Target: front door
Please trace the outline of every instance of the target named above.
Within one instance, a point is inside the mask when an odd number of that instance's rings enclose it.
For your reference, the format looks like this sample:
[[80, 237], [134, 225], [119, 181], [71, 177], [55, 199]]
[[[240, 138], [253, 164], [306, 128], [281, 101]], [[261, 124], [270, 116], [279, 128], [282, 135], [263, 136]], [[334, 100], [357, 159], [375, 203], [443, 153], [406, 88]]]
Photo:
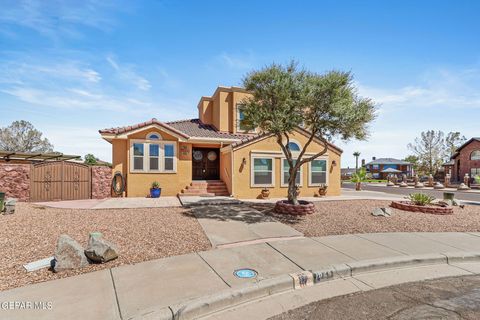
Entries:
[[219, 180], [219, 149], [205, 148], [193, 148], [192, 153], [192, 180]]

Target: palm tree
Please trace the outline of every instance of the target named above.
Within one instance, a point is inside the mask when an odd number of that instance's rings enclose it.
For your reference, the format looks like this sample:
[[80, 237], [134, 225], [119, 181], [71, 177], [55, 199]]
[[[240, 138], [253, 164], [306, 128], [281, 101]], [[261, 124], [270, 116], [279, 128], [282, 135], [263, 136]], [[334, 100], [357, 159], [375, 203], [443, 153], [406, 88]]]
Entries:
[[356, 172], [358, 172], [358, 159], [361, 154], [360, 152], [356, 151], [353, 153], [353, 155], [356, 159]]
[[352, 175], [351, 181], [355, 183], [355, 190], [357, 191], [361, 191], [362, 182], [363, 184], [367, 179], [367, 174], [366, 169], [362, 167], [360, 170]]

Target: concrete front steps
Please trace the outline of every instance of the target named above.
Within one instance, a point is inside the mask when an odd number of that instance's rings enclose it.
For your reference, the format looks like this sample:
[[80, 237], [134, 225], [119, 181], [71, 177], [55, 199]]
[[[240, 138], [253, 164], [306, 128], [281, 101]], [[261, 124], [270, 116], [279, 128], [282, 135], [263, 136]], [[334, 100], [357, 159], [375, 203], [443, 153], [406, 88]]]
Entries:
[[223, 181], [219, 180], [201, 180], [197, 181], [192, 181], [192, 183], [184, 189], [181, 190], [181, 193], [179, 193], [179, 196], [228, 196], [230, 195], [228, 191], [227, 187]]

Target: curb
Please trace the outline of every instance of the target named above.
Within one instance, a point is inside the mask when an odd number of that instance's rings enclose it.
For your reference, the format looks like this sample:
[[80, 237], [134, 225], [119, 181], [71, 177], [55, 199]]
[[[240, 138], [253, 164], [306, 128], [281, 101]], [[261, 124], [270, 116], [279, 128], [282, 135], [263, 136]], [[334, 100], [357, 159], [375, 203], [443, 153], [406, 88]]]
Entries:
[[438, 254], [428, 254], [405, 256], [401, 256], [352, 262], [350, 263], [333, 265], [317, 270], [303, 271], [287, 275], [283, 275], [235, 288], [226, 289], [214, 294], [193, 299], [167, 307], [146, 309], [139, 314], [128, 319], [135, 320], [170, 320], [193, 319], [220, 311], [234, 306], [278, 293], [296, 290], [335, 279], [348, 278], [356, 275], [400, 268], [452, 263], [480, 261], [480, 252], [455, 251]]

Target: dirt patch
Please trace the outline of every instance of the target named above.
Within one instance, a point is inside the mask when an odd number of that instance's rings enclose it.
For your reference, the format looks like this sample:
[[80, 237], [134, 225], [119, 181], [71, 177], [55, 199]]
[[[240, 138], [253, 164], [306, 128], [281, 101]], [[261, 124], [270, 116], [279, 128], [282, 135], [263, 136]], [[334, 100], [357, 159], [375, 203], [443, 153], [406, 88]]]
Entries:
[[[4, 290], [38, 282], [65, 277], [126, 264], [131, 264], [153, 259], [199, 251], [211, 249], [209, 241], [195, 218], [184, 214], [185, 209], [179, 208], [104, 209], [100, 210], [61, 209], [40, 207], [27, 203], [18, 203], [15, 214], [6, 216], [0, 215], [0, 290]], [[23, 269], [23, 264], [53, 255], [59, 234], [67, 234], [85, 246], [88, 239], [88, 234], [93, 231], [103, 232], [104, 237], [118, 246], [120, 258], [102, 265], [91, 265], [85, 268], [54, 274], [46, 269], [28, 273]]]
[[416, 212], [407, 212], [392, 208], [393, 216], [389, 217], [375, 217], [370, 214], [374, 207], [388, 207], [392, 201], [364, 200], [350, 200], [348, 201], [325, 201], [316, 203], [317, 213], [306, 216], [298, 216], [278, 215], [273, 212], [273, 204], [252, 204], [256, 209], [273, 216], [278, 220], [289, 225], [309, 237], [343, 234], [386, 232], [451, 232], [480, 231], [480, 206], [468, 205], [463, 209], [455, 206], [453, 215], [435, 215]]

